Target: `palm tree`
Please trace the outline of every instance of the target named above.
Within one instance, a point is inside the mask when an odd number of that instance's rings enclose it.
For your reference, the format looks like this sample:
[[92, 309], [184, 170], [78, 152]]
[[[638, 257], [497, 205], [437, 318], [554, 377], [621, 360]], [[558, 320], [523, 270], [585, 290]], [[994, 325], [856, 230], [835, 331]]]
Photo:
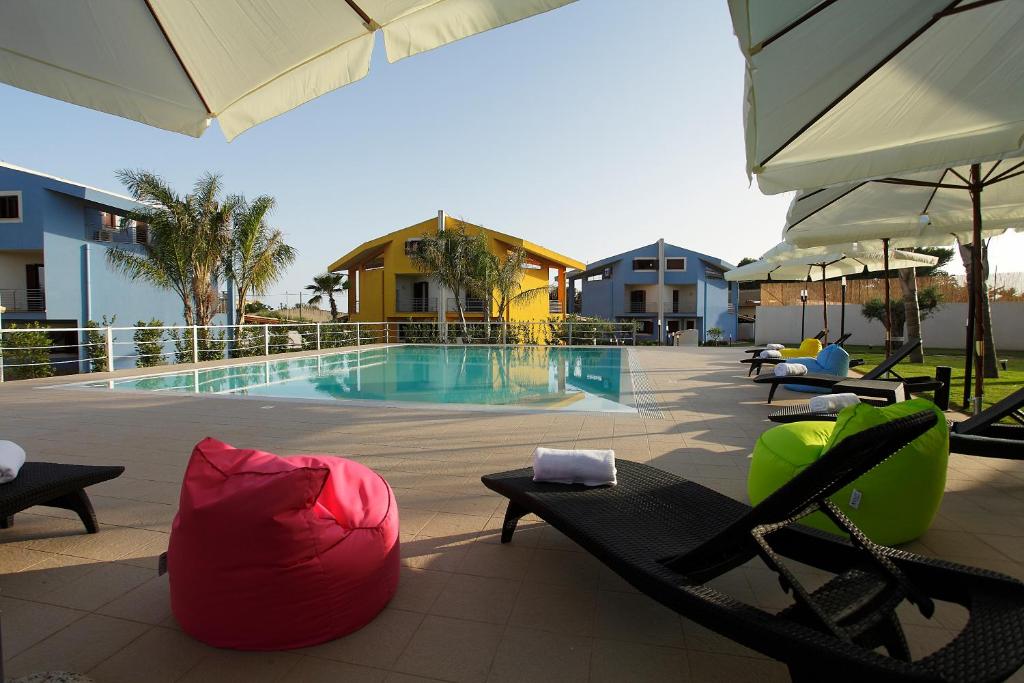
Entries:
[[459, 228], [440, 231], [433, 235], [427, 234], [422, 237], [419, 249], [410, 257], [417, 268], [431, 277], [443, 287], [453, 292], [464, 341], [468, 341], [468, 328], [465, 317], [464, 302], [460, 294], [471, 289], [476, 250], [478, 242], [467, 233], [463, 224]]
[[152, 172], [139, 170], [118, 170], [117, 175], [135, 199], [147, 207], [131, 213], [130, 218], [148, 224], [150, 236], [141, 253], [121, 248], [107, 250], [107, 260], [110, 266], [131, 278], [144, 280], [159, 288], [174, 291], [182, 300], [184, 318], [187, 324], [210, 325], [220, 299], [216, 283], [224, 272], [224, 257], [231, 240], [231, 219], [237, 204], [237, 198], [220, 199], [222, 188], [220, 175], [206, 173], [195, 182], [192, 194], [180, 197], [164, 179]]
[[236, 308], [237, 320], [240, 324], [244, 319], [246, 301], [248, 294], [262, 294], [283, 275], [283, 271], [294, 262], [297, 250], [285, 243], [283, 234], [280, 230], [272, 229], [265, 221], [276, 205], [276, 199], [263, 194], [250, 203], [241, 198], [235, 214], [229, 254], [226, 264], [228, 274], [233, 280], [237, 293]]
[[329, 303], [332, 321], [336, 321], [338, 317], [338, 309], [334, 294], [346, 291], [350, 285], [341, 273], [326, 272], [313, 277], [313, 283], [304, 288], [316, 293], [308, 299], [308, 303], [315, 306], [320, 304], [326, 295]]

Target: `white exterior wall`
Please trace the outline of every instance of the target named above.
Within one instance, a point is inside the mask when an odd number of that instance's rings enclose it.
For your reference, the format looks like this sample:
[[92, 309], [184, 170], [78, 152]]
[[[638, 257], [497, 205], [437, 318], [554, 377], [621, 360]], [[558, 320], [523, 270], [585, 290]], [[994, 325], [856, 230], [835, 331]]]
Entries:
[[[967, 303], [947, 303], [922, 323], [925, 347], [959, 349], [964, 347], [966, 333]], [[801, 306], [758, 306], [754, 335], [757, 344], [774, 343], [799, 344]], [[993, 302], [991, 306], [994, 338], [997, 349], [1024, 350], [1024, 302]], [[859, 304], [847, 304], [845, 330], [853, 334], [849, 343], [853, 345], [883, 345], [884, 329], [880, 322], [866, 320], [861, 314]], [[807, 306], [805, 333], [810, 336], [822, 328], [822, 310], [820, 304]], [[829, 339], [839, 337], [840, 323], [840, 304], [828, 304]], [[894, 308], [902, 303], [893, 301]]]

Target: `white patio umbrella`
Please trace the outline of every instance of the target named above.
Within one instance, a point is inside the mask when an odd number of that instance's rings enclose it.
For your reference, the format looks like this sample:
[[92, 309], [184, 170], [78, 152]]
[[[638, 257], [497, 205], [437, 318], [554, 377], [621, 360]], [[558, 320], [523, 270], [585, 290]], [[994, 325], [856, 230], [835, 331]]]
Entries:
[[[799, 192], [792, 201], [783, 234], [785, 242], [804, 247], [840, 242], [881, 240], [884, 248], [892, 246], [944, 246], [956, 241], [973, 244], [971, 283], [981, 283], [981, 240], [1012, 230], [1024, 230], [1024, 157], [1012, 157], [1007, 159], [844, 184], [817, 190]], [[972, 357], [976, 366], [974, 372], [976, 409], [980, 403], [983, 387], [983, 316], [979, 315], [982, 293], [981, 286], [973, 286], [968, 309], [968, 329], [975, 341], [973, 353], [968, 342], [965, 382], [970, 383]]]
[[[828, 247], [797, 248], [784, 242], [769, 250], [758, 260], [726, 272], [725, 277], [727, 281], [747, 281], [758, 280], [781, 281], [822, 281], [823, 321], [827, 339], [828, 324], [826, 280], [861, 273], [913, 267], [930, 267], [937, 264], [938, 258], [927, 255], [897, 250], [889, 251], [858, 244], [835, 245]], [[890, 296], [888, 277], [885, 281], [886, 308], [888, 312]], [[887, 349], [891, 319], [890, 312], [886, 335]]]
[[745, 122], [748, 172], [756, 175], [762, 192], [771, 194], [997, 158], [1020, 151], [1024, 129], [1024, 3], [1014, 0], [799, 0], [788, 2], [729, 0], [733, 26], [746, 61]]
[[90, 108], [198, 137], [216, 117], [228, 141], [247, 129], [325, 93], [363, 78], [368, 73], [375, 31], [382, 30], [389, 61], [394, 61], [567, 4], [575, 0], [264, 0], [189, 2], [182, 0], [13, 0], [0, 2], [0, 82]]

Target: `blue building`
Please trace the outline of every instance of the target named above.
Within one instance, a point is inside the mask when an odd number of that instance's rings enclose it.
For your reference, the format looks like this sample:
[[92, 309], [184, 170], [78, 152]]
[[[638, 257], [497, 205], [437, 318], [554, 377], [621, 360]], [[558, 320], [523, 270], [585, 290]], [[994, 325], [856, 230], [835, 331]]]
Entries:
[[691, 329], [696, 330], [700, 339], [706, 340], [706, 330], [717, 327], [723, 330], [723, 339], [737, 339], [737, 285], [724, 281], [724, 273], [734, 267], [720, 259], [669, 244], [663, 240], [588, 264], [586, 270], [567, 273], [567, 278], [574, 294], [580, 286], [582, 308], [578, 311], [574, 296], [567, 296], [571, 311], [585, 316], [620, 321], [637, 321], [639, 337], [666, 343], [672, 332]]
[[[133, 225], [125, 216], [139, 205], [130, 198], [45, 174], [0, 162], [0, 304], [6, 308], [2, 318], [3, 327], [35, 320], [49, 327], [81, 327], [89, 320], [116, 317], [116, 326], [132, 326], [139, 320], [161, 319], [166, 325], [183, 324], [181, 300], [171, 291], [159, 290], [144, 282], [131, 280], [107, 266], [106, 255], [110, 248], [138, 249], [149, 238], [146, 225]], [[116, 342], [131, 342], [131, 332], [120, 332]], [[131, 354], [131, 347], [119, 344], [116, 355]], [[117, 367], [133, 364], [127, 359]]]

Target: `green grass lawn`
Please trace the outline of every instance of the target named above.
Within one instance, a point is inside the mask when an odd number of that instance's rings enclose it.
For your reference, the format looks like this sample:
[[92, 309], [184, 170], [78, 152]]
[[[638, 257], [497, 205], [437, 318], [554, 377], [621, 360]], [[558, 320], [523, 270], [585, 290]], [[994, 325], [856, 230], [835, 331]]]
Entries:
[[[936, 366], [952, 366], [952, 386], [950, 396], [950, 409], [962, 409], [964, 374], [964, 351], [951, 349], [930, 349], [926, 347], [925, 363], [912, 363], [905, 361], [899, 364], [898, 371], [904, 376], [923, 375], [934, 376]], [[998, 379], [985, 378], [984, 407], [990, 406], [1024, 385], [1024, 352], [998, 350], [998, 357], [1008, 362], [1008, 370], [1000, 370]], [[845, 346], [852, 358], [862, 358], [865, 362], [854, 370], [865, 373], [883, 361], [885, 356], [882, 347], [858, 346]]]

